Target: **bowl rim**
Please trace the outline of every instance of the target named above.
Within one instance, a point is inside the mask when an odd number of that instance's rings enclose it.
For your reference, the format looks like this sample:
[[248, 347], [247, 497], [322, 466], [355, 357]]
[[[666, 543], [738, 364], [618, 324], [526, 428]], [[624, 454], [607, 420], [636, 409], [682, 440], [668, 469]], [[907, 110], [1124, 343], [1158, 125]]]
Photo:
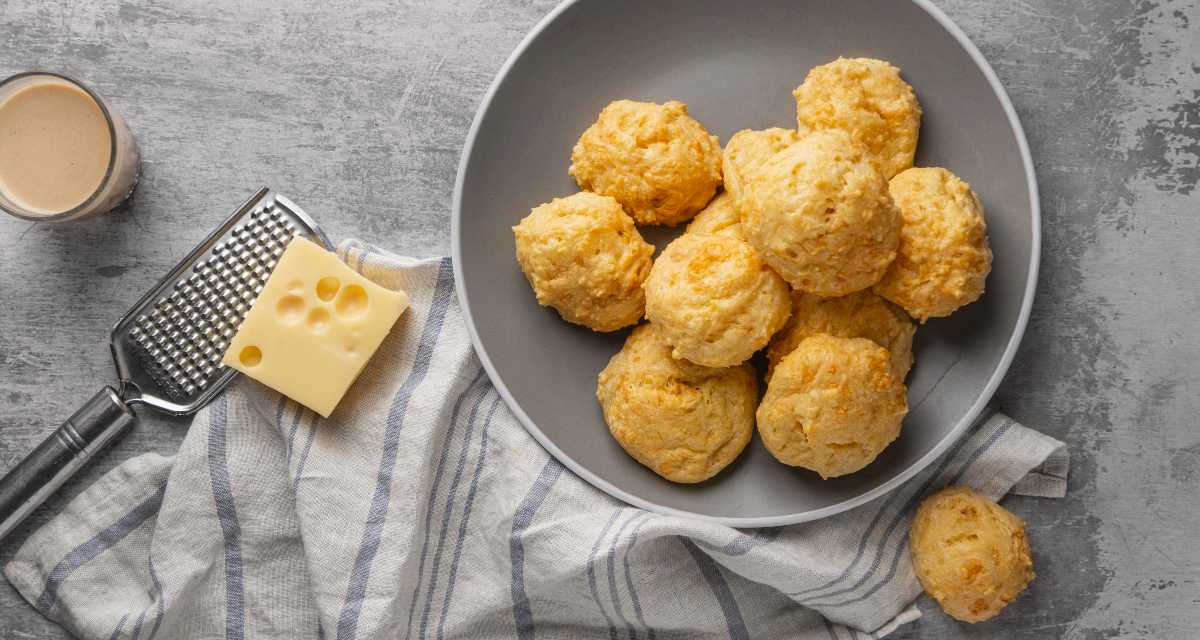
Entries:
[[496, 94], [514, 65], [534, 40], [567, 9], [586, 0], [565, 0], [540, 20], [521, 41], [505, 61], [492, 81], [475, 114], [461, 153], [453, 194], [451, 217], [451, 254], [456, 293], [473, 347], [496, 390], [521, 424], [550, 455], [588, 483], [622, 502], [656, 513], [717, 523], [737, 528], [750, 528], [787, 525], [823, 519], [867, 503], [898, 488], [937, 459], [965, 434], [979, 417], [1007, 373], [1026, 330], [1036, 292], [1041, 252], [1041, 217], [1039, 192], [1033, 162], [1024, 130], [1008, 95], [992, 67], [962, 29], [929, 0], [909, 0], [929, 15], [956, 40], [982, 72], [1002, 106], [1016, 139], [1024, 169], [1030, 201], [1031, 231], [1030, 263], [1021, 308], [1014, 328], [998, 365], [973, 404], [947, 435], [923, 456], [882, 484], [859, 495], [822, 508], [778, 516], [730, 517], [701, 514], [662, 505], [631, 494], [605, 480], [571, 458], [543, 433], [516, 401], [499, 375], [479, 337], [463, 281], [461, 233], [462, 197], [466, 171], [483, 118], [490, 108]]

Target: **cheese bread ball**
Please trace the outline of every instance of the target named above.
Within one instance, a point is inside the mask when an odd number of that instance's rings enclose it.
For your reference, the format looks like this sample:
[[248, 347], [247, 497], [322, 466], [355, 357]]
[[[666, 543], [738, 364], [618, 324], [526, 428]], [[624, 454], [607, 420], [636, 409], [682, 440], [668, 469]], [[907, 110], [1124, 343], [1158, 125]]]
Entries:
[[646, 316], [659, 330], [663, 338], [673, 349], [672, 356], [710, 367], [726, 367], [742, 363], [767, 344], [773, 334], [785, 324], [791, 312], [790, 288], [761, 258], [745, 240], [736, 237], [686, 233], [667, 246], [654, 264], [644, 286], [646, 301]]
[[797, 131], [779, 128], [772, 128], [763, 130], [742, 130], [732, 136], [726, 144], [723, 154], [724, 189], [733, 196], [735, 203], [740, 198], [741, 188], [744, 177], [754, 173], [772, 157], [798, 140]]
[[812, 69], [801, 86], [794, 91], [797, 106], [798, 124], [801, 131], [837, 129], [847, 132], [877, 160], [887, 179], [913, 165], [922, 112], [912, 87], [901, 78], [899, 69], [885, 61], [867, 58], [839, 59]]
[[959, 620], [974, 623], [992, 618], [1019, 595], [1034, 578], [1030, 547], [1022, 520], [994, 502], [964, 486], [950, 486], [925, 499], [918, 509], [910, 531], [910, 542], [915, 572], [925, 591], [938, 602], [947, 614]]
[[792, 294], [792, 315], [786, 326], [772, 340], [767, 353], [768, 363], [768, 380], [781, 359], [790, 353], [806, 338], [819, 334], [826, 334], [843, 338], [866, 338], [887, 349], [890, 354], [891, 372], [895, 381], [904, 381], [913, 362], [912, 348], [915, 326], [905, 312], [893, 304], [868, 291], [863, 291], [836, 298], [825, 298], [797, 291]]
[[541, 304], [555, 308], [565, 320], [601, 331], [611, 331], [638, 323], [644, 312], [643, 282], [649, 274], [654, 247], [642, 239], [632, 220], [613, 198], [582, 192], [538, 206], [514, 228], [517, 259]]
[[840, 338], [827, 335], [816, 335], [803, 341], [777, 365], [757, 412], [758, 430], [767, 449], [781, 462], [815, 471], [823, 478], [839, 477], [860, 470], [876, 458], [899, 435], [902, 419], [908, 411], [905, 386], [891, 377], [891, 356], [886, 349], [865, 338]]
[[610, 104], [601, 112], [597, 121], [585, 131], [573, 149], [569, 174], [576, 179], [581, 189], [612, 197], [622, 204], [639, 224], [675, 225], [691, 218], [707, 204], [722, 183], [721, 164], [721, 148], [718, 140], [688, 114], [685, 103], [674, 101], [661, 104], [620, 100]]
[[842, 132], [833, 130], [811, 133], [770, 158], [742, 184], [738, 205], [747, 239], [783, 278], [797, 289], [823, 296], [841, 296], [875, 285], [894, 258], [899, 240], [900, 217], [887, 191], [887, 183], [865, 151]]
[[659, 475], [673, 482], [696, 483], [710, 478], [737, 458], [750, 440], [754, 425], [754, 412], [758, 396], [756, 374], [749, 364], [726, 368], [708, 368], [672, 358], [671, 350], [653, 324], [645, 324], [636, 328], [599, 376], [597, 394], [606, 421], [613, 436], [629, 455]]
[[691, 220], [685, 233], [694, 234], [721, 235], [744, 239], [744, 234], [742, 230], [740, 216], [734, 204], [733, 197], [729, 192], [725, 191], [718, 195], [699, 213]]
[[890, 192], [901, 213], [900, 241], [898, 255], [875, 288], [876, 292], [904, 308], [909, 314], [923, 322], [932, 317], [943, 317], [978, 299], [983, 293], [992, 262], [992, 252], [988, 244], [985, 219], [981, 203], [968, 184], [947, 170], [940, 168], [915, 168], [902, 172], [890, 181]]

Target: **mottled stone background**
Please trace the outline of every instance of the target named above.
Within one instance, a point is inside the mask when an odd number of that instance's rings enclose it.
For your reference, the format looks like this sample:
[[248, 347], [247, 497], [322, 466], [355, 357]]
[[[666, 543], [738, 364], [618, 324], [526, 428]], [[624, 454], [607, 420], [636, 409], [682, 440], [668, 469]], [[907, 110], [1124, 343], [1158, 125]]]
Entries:
[[[0, 230], [0, 472], [7, 469], [112, 374], [104, 339], [111, 323], [223, 215], [262, 183], [278, 188], [317, 216], [333, 237], [359, 236], [403, 253], [424, 256], [448, 253], [450, 199], [460, 148], [477, 103], [503, 60], [554, 0], [484, 2], [480, 0], [277, 2], [0, 0], [0, 76], [31, 68], [59, 70], [90, 82], [123, 113], [141, 141], [145, 175], [132, 207], [121, 214], [63, 227], [35, 226], [3, 216]], [[1200, 638], [1200, 406], [1197, 325], [1200, 290], [1200, 4], [1194, 1], [939, 0], [939, 4], [978, 44], [1003, 80], [1026, 127], [1041, 187], [1045, 240], [1039, 292], [1025, 344], [998, 395], [999, 405], [1016, 418], [1069, 442], [1074, 453], [1067, 500], [1009, 499], [1006, 504], [1029, 521], [1039, 579], [998, 621], [974, 627], [960, 626], [923, 600], [926, 619], [898, 635], [904, 638]], [[173, 453], [187, 422], [146, 416], [136, 430], [43, 509], [0, 549], [0, 561], [67, 499], [121, 460], [146, 450]], [[0, 638], [63, 638], [64, 633], [34, 612], [5, 582], [0, 588]]]

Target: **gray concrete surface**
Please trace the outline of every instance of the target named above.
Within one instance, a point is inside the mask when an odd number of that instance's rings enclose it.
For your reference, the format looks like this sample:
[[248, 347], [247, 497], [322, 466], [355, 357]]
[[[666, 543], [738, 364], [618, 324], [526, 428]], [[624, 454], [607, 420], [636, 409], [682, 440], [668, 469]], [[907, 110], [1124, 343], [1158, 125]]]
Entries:
[[[479, 0], [278, 2], [0, 0], [0, 75], [32, 68], [59, 70], [88, 81], [123, 113], [141, 141], [145, 175], [132, 207], [120, 214], [62, 227], [37, 226], [4, 217], [0, 229], [0, 472], [8, 468], [112, 374], [103, 337], [112, 321], [227, 211], [263, 183], [289, 194], [320, 219], [334, 237], [359, 236], [404, 253], [423, 256], [448, 253], [451, 192], [460, 148], [475, 108], [492, 76], [525, 32], [554, 5], [553, 0], [483, 2]], [[1200, 309], [1200, 70], [1200, 4], [1196, 0], [1108, 2], [942, 0], [940, 4], [983, 50], [1003, 80], [1027, 129], [1041, 187], [1045, 239], [1040, 287], [1028, 335], [997, 400], [1006, 411], [1072, 445], [1070, 496], [1062, 502], [1011, 498], [1006, 504], [1029, 521], [1039, 579], [999, 620], [970, 628], [950, 620], [924, 599], [925, 619], [897, 635], [902, 638], [1200, 638], [1200, 504], [1199, 353], [1195, 318]], [[145, 416], [136, 431], [68, 487], [0, 549], [0, 561], [67, 499], [121, 460], [144, 451], [173, 452], [187, 422]], [[64, 638], [66, 634], [35, 612], [5, 583], [0, 589], [0, 638]]]

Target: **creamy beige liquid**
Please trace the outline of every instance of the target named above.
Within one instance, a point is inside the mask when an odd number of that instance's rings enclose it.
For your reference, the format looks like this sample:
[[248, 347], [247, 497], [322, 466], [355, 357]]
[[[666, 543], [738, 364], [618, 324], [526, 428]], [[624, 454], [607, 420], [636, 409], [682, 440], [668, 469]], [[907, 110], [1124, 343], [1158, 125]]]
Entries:
[[101, 109], [88, 93], [68, 83], [52, 80], [20, 89], [0, 103], [0, 192], [15, 204], [35, 214], [52, 215], [69, 210], [81, 204], [98, 189], [107, 171], [112, 151], [112, 140], [107, 122]]

